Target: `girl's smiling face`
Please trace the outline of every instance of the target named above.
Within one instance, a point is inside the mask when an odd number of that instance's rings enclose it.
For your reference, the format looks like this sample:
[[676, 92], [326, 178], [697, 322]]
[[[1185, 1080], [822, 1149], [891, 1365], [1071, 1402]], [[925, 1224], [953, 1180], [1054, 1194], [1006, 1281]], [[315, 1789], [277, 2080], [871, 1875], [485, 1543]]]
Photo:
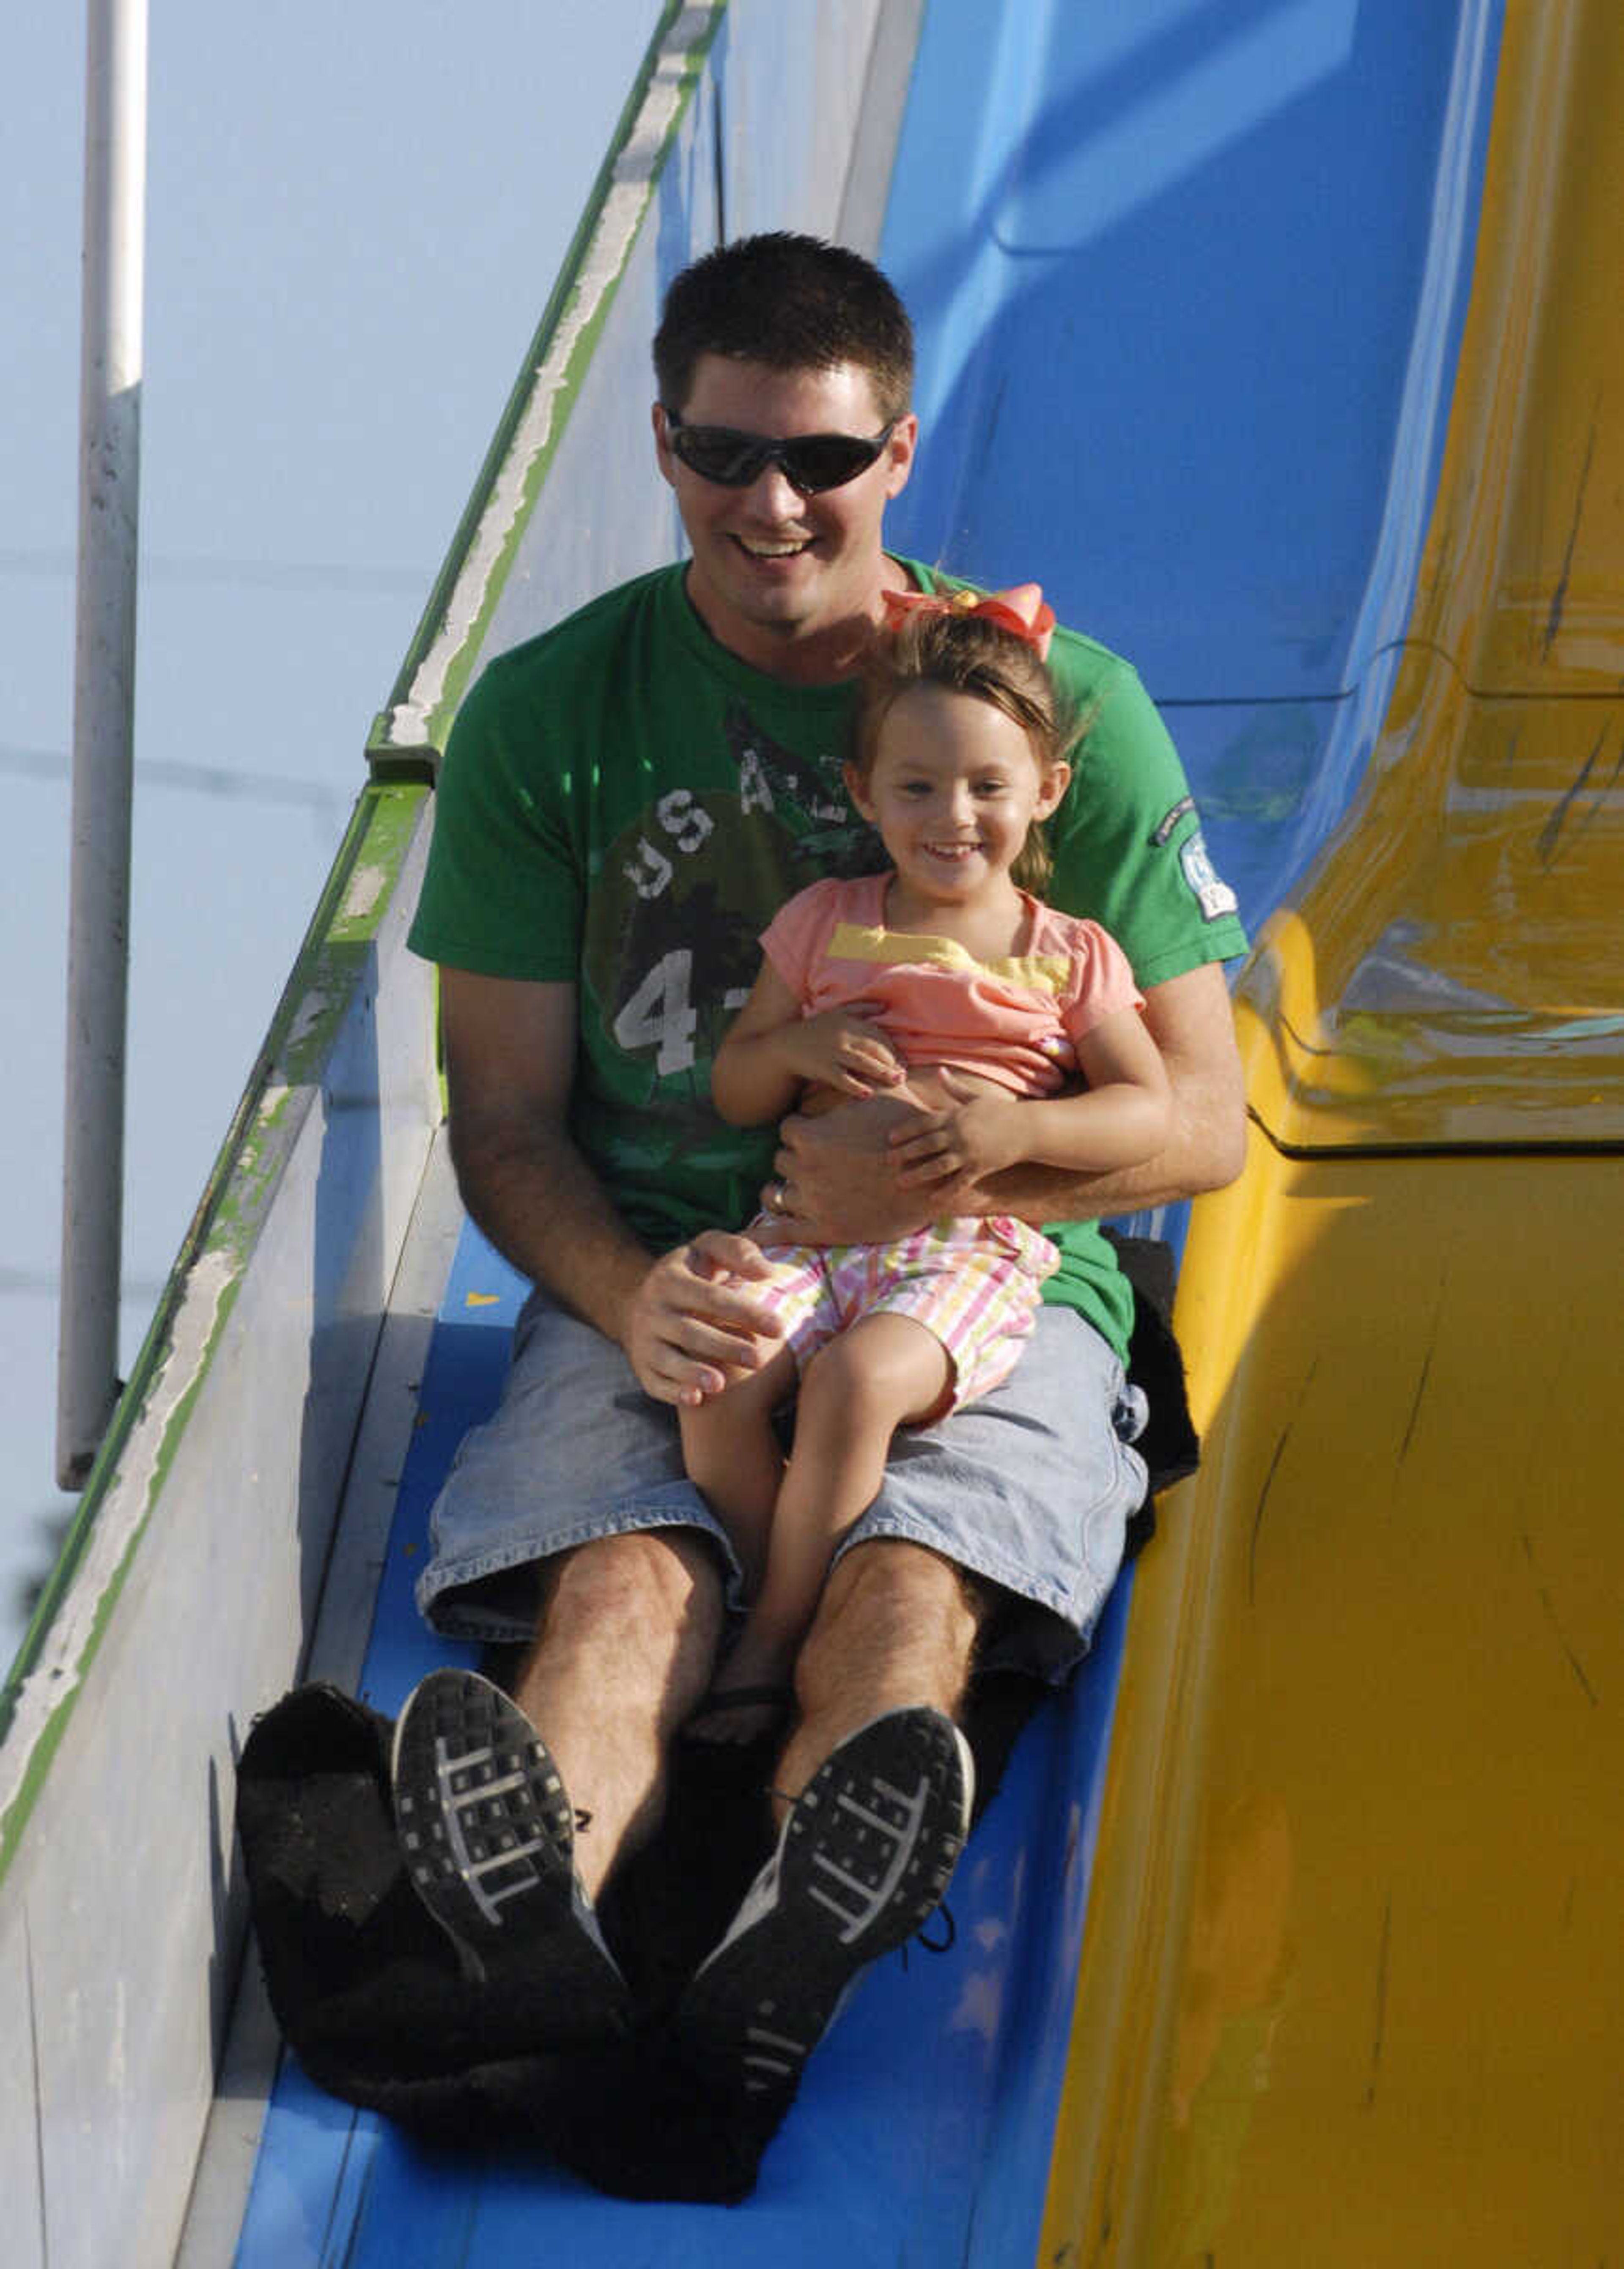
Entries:
[[999, 904], [1015, 892], [1008, 873], [1033, 824], [1052, 813], [1070, 778], [1065, 763], [1041, 760], [1024, 728], [990, 700], [925, 682], [898, 693], [883, 715], [867, 780], [848, 766], [846, 784], [859, 811], [878, 829], [909, 904], [944, 907]]

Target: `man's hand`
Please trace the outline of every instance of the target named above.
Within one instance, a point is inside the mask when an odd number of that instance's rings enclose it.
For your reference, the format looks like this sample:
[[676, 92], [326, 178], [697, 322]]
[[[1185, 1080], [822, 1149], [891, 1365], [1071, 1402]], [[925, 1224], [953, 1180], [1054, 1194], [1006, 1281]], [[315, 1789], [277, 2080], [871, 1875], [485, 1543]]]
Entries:
[[751, 1238], [720, 1231], [709, 1231], [653, 1262], [627, 1309], [621, 1341], [640, 1384], [650, 1396], [663, 1402], [695, 1407], [766, 1364], [782, 1342], [782, 1326], [751, 1297], [749, 1286], [771, 1276], [771, 1265]]
[[798, 1240], [816, 1244], [889, 1241], [921, 1229], [942, 1211], [935, 1192], [902, 1188], [890, 1138], [893, 1127], [919, 1124], [919, 1106], [886, 1094], [815, 1116], [793, 1115], [783, 1121], [774, 1168], [778, 1178], [763, 1197], [783, 1232]]

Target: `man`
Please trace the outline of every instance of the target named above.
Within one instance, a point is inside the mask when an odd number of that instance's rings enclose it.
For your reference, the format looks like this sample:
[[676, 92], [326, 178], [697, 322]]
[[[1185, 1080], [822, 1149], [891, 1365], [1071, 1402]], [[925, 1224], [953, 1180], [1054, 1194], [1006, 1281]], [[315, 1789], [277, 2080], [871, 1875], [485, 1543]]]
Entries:
[[[538, 1290], [522, 1317], [501, 1412], [466, 1442], [438, 1507], [419, 1604], [442, 1631], [526, 1645], [511, 1699], [465, 1673], [435, 1673], [403, 1711], [395, 1747], [395, 1807], [412, 1880], [472, 1965], [521, 1943], [587, 2034], [628, 2022], [631, 1999], [595, 1917], [604, 1883], [661, 1822], [673, 1741], [705, 1696], [737, 1583], [726, 1537], [683, 1472], [673, 1406], [766, 1360], [776, 1335], [751, 1294], [766, 1264], [737, 1228], [764, 1199], [803, 1240], [830, 1242], [906, 1234], [930, 1211], [888, 1168], [884, 1099], [760, 1136], [723, 1127], [708, 1106], [707, 1063], [754, 971], [758, 934], [782, 900], [823, 871], [875, 861], [838, 783], [853, 670], [882, 613], [881, 593], [934, 580], [883, 550], [883, 513], [910, 478], [917, 440], [908, 319], [883, 277], [851, 252], [781, 234], [728, 245], [676, 278], [655, 342], [654, 449], [692, 548], [689, 562], [618, 589], [490, 667], [468, 697], [447, 751], [415, 948], [441, 965], [453, 1157], [469, 1213]], [[996, 1662], [1058, 1680], [1083, 1652], [1144, 1484], [1126, 1422], [1120, 1359], [1132, 1303], [1094, 1220], [1222, 1185], [1239, 1169], [1243, 1106], [1221, 960], [1243, 950], [1232, 898], [1211, 874], [1177, 758], [1131, 669], [1092, 643], [1061, 632], [1051, 664], [1088, 716], [1074, 792], [1054, 830], [1057, 902], [1104, 921], [1128, 948], [1173, 1087], [1174, 1134], [1150, 1169], [1102, 1177], [1021, 1169], [986, 1186], [984, 1209], [1069, 1223], [1057, 1294], [1012, 1381], [983, 1404], [897, 1443], [885, 1488], [838, 1557], [796, 1672], [794, 1724], [771, 1778], [783, 1819], [778, 1850], [677, 2011], [688, 2051], [720, 2078], [784, 2102], [851, 1977], [913, 1930], [939, 1900], [969, 1827], [971, 1764], [957, 1724], [973, 1666]], [[841, 1912], [814, 1889], [838, 1876]]]

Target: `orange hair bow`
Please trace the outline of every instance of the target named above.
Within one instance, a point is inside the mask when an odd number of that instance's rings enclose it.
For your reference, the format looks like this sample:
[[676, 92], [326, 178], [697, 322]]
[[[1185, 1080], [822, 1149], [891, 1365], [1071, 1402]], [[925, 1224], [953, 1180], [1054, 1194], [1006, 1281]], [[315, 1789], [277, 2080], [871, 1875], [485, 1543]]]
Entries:
[[885, 612], [885, 629], [895, 632], [910, 614], [951, 615], [961, 614], [989, 620], [1034, 648], [1041, 660], [1046, 661], [1056, 618], [1052, 610], [1043, 601], [1040, 585], [1027, 582], [985, 596], [968, 588], [949, 595], [885, 590], [882, 594]]

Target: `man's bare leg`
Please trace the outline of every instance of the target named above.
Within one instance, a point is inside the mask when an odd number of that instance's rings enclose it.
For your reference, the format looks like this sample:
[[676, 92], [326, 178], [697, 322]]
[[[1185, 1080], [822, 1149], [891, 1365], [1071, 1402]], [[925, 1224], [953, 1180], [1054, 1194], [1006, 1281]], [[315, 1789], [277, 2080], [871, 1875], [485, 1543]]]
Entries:
[[798, 1664], [796, 1681], [801, 1717], [779, 1764], [774, 1787], [781, 1803], [794, 1798], [836, 1746], [860, 1727], [888, 1711], [925, 1704], [956, 1719], [963, 1702], [979, 1624], [987, 1607], [987, 1595], [952, 1563], [928, 1549], [903, 1541], [880, 1539], [854, 1547], [831, 1573]]
[[558, 1768], [576, 1814], [575, 1864], [586, 1891], [594, 1899], [617, 1860], [649, 1839], [659, 1825], [666, 1800], [668, 1748], [679, 1726], [706, 1689], [722, 1625], [722, 1583], [714, 1548], [696, 1533], [663, 1529], [599, 1539], [568, 1554], [552, 1573], [537, 1637], [513, 1683], [514, 1699], [543, 1738]]
[[732, 2095], [739, 2111], [777, 2124], [847, 1988], [871, 1962], [908, 1940], [941, 1901], [969, 1831], [974, 1766], [954, 1716], [962, 1702], [980, 1613], [979, 1596], [949, 1563], [911, 1543], [875, 1541], [853, 1548], [832, 1572], [799, 1665], [798, 1689], [806, 1714], [781, 1763], [777, 1785], [786, 1797], [779, 1847], [746, 1896], [727, 1933], [697, 1972], [678, 2011], [679, 2034], [696, 2068]]
[[707, 1680], [721, 1622], [721, 1578], [712, 1548], [698, 1534], [675, 1529], [597, 1540], [564, 1556], [551, 1568], [540, 1630], [509, 1694], [476, 1673], [446, 1666], [417, 1682], [396, 1721], [391, 1770], [396, 1829], [414, 1890], [457, 1947], [466, 1975], [483, 1982], [503, 1964], [514, 1991], [537, 2000], [537, 2044], [558, 2048], [624, 2034], [633, 2015], [630, 1990], [598, 1921], [594, 1899], [618, 1859], [655, 1832], [665, 1805], [668, 1745]]

